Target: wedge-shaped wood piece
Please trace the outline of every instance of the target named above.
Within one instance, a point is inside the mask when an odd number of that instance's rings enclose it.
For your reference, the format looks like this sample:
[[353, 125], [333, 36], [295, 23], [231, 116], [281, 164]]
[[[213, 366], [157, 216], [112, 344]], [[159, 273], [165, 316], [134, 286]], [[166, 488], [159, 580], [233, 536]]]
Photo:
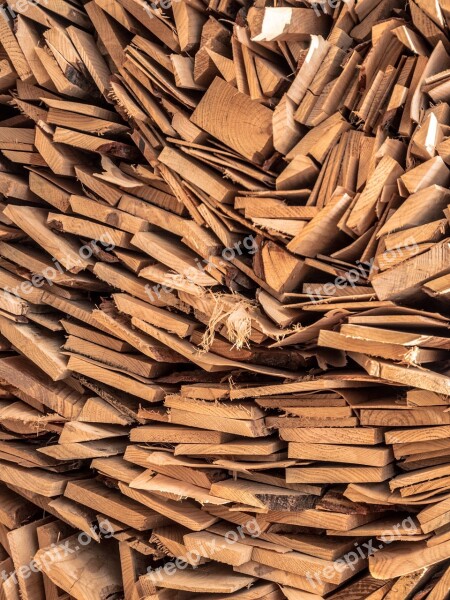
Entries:
[[190, 52], [196, 48], [199, 45], [200, 41], [202, 27], [207, 17], [195, 7], [183, 2], [173, 6], [175, 24], [177, 28], [179, 44], [182, 52]]
[[92, 260], [84, 258], [80, 252], [80, 246], [71, 239], [68, 239], [53, 232], [47, 225], [47, 211], [29, 206], [17, 206], [9, 205], [4, 212], [12, 220], [44, 249], [57, 259], [64, 268], [73, 273], [77, 273], [94, 264]]
[[0, 316], [0, 333], [35, 364], [41, 368], [54, 381], [58, 381], [66, 378], [69, 374], [66, 359], [60, 351], [61, 341], [60, 337], [46, 332], [42, 328], [32, 325], [15, 323], [9, 319]]
[[384, 441], [383, 428], [371, 428], [367, 427], [363, 428], [319, 428], [310, 427], [298, 429], [293, 428], [279, 429], [279, 435], [282, 440], [312, 444], [322, 444], [324, 440], [329, 444], [362, 445], [369, 446], [378, 444]]
[[[377, 233], [378, 237], [395, 232], [405, 230], [426, 224], [436, 219], [442, 218], [442, 215], [450, 196], [449, 190], [437, 185], [433, 185], [409, 196], [395, 212], [386, 222]], [[419, 243], [426, 240], [417, 239], [415, 232], [411, 231], [408, 237], [408, 231], [405, 231], [405, 235], [410, 244]], [[407, 244], [398, 242], [397, 247]]]
[[40, 449], [41, 453], [56, 460], [61, 460], [65, 461], [76, 460], [90, 459], [102, 457], [108, 457], [118, 455], [123, 453], [126, 447], [126, 439], [118, 440], [105, 440], [89, 441], [81, 443], [76, 443], [58, 444], [50, 445]]
[[403, 173], [403, 168], [395, 159], [388, 155], [385, 155], [378, 164], [374, 172], [368, 181], [364, 190], [358, 198], [347, 220], [346, 224], [356, 235], [362, 235], [374, 222], [376, 218], [376, 207], [385, 189], [389, 186], [395, 185], [398, 179]]
[[126, 425], [132, 422], [132, 418], [116, 409], [101, 398], [97, 397], [92, 397], [87, 399], [85, 404], [78, 417], [79, 421], [85, 423], [108, 423], [122, 425]]
[[100, 542], [100, 536], [95, 530], [94, 524], [96, 520], [96, 516], [94, 511], [71, 500], [63, 496], [61, 496], [51, 501], [49, 505], [61, 520], [75, 528], [85, 532], [95, 541]]
[[173, 521], [192, 531], [201, 531], [209, 527], [218, 521], [217, 518], [200, 509], [197, 504], [189, 500], [177, 501], [157, 496], [148, 492], [134, 489], [123, 483], [119, 482], [119, 490], [126, 496], [151, 509]]
[[231, 434], [224, 433], [219, 431], [203, 430], [192, 427], [183, 427], [175, 425], [165, 424], [156, 425], [156, 423], [151, 425], [133, 428], [130, 433], [130, 437], [131, 441], [142, 442], [169, 443], [180, 444], [184, 443], [189, 444], [196, 442], [210, 444], [220, 444], [233, 438]]
[[18, 466], [14, 466], [10, 463], [2, 462], [1, 467], [0, 480], [9, 485], [17, 486], [33, 493], [36, 493], [47, 498], [55, 497], [63, 494], [66, 487], [69, 481], [80, 477], [75, 475], [70, 475], [50, 473], [42, 469], [31, 469]]
[[315, 181], [319, 173], [319, 170], [312, 160], [308, 156], [297, 155], [282, 172], [278, 177], [276, 181], [277, 190], [286, 190], [305, 189], [310, 188]]
[[155, 362], [148, 358], [129, 354], [119, 353], [97, 345], [77, 337], [69, 336], [64, 345], [64, 350], [71, 353], [80, 354], [98, 361], [105, 364], [105, 366], [110, 366], [118, 369], [123, 372], [136, 376], [140, 376], [148, 378], [155, 374]]
[[291, 255], [282, 247], [270, 241], [261, 244], [258, 252], [254, 254], [253, 265], [255, 274], [271, 288], [278, 293], [291, 292], [298, 288], [304, 277], [304, 261]]
[[[308, 221], [315, 217], [319, 212], [317, 207], [289, 205], [278, 199], [267, 197], [260, 198], [248, 197], [237, 197], [235, 200], [235, 209], [244, 209], [246, 218], [274, 218], [295, 219]], [[306, 189], [305, 194], [309, 193]]]
[[450, 389], [450, 377], [424, 369], [410, 368], [367, 357], [361, 354], [350, 352], [349, 355], [369, 373], [403, 385], [412, 385], [416, 387], [438, 393], [448, 394]]
[[110, 370], [91, 360], [77, 356], [70, 356], [68, 364], [68, 370], [72, 371], [101, 382], [123, 391], [128, 392], [132, 391], [132, 394], [149, 402], [156, 402], [163, 399], [165, 392], [164, 388], [156, 384], [144, 383], [126, 376], [114, 370]]
[[287, 248], [296, 254], [300, 254], [304, 256], [312, 257], [334, 250], [333, 246], [336, 242], [335, 237], [338, 233], [338, 225], [341, 219], [351, 205], [352, 199], [348, 194], [344, 193], [335, 195], [326, 206], [313, 217], [293, 240], [288, 244]]
[[251, 456], [253, 458], [264, 456], [268, 457], [276, 452], [284, 449], [285, 445], [281, 441], [270, 439], [266, 440], [262, 439], [249, 440], [247, 437], [242, 440], [224, 441], [221, 444], [196, 442], [182, 442], [177, 445], [174, 455], [187, 456], [205, 455], [206, 456], [210, 455], [214, 456], [229, 455]]
[[[100, 224], [88, 220], [61, 214], [50, 212], [47, 217], [47, 223], [51, 229], [74, 235], [79, 237], [83, 237], [95, 242], [99, 241], [109, 246], [116, 246], [131, 249], [130, 241], [131, 239], [131, 234]], [[82, 255], [86, 251], [81, 251]]]
[[295, 511], [312, 507], [316, 502], [316, 498], [298, 491], [290, 490], [243, 480], [229, 480], [214, 483], [211, 487], [210, 493], [219, 497], [226, 498], [238, 503], [259, 508], [266, 508], [270, 510], [278, 510]]
[[150, 256], [174, 270], [181, 276], [198, 285], [205, 286], [210, 286], [217, 285], [217, 281], [207, 274], [201, 262], [194, 252], [179, 243], [176, 238], [151, 232], [141, 232], [134, 235], [132, 239], [132, 244], [145, 252]]
[[[84, 290], [97, 291], [105, 291], [106, 286], [100, 283], [91, 275], [87, 273], [77, 274], [73, 274], [62, 269], [55, 268], [55, 264], [45, 252], [26, 246], [23, 247], [2, 242], [0, 242], [0, 253], [3, 257], [36, 275], [41, 275], [42, 278], [34, 277], [34, 283], [42, 288], [46, 283], [51, 286], [53, 283], [62, 286], [72, 288], [80, 288]], [[39, 287], [29, 291], [28, 286], [24, 286], [25, 293], [34, 304], [40, 304], [36, 299], [40, 293]], [[71, 294], [68, 290], [64, 290], [59, 289], [58, 292], [66, 297], [70, 298]], [[8, 277], [14, 277], [11, 273]], [[20, 288], [17, 291], [20, 296]], [[72, 295], [76, 295], [75, 291]]]
[[157, 587], [175, 590], [183, 590], [195, 593], [202, 593], [229, 594], [250, 586], [255, 581], [254, 577], [247, 576], [235, 573], [231, 569], [216, 565], [207, 565], [194, 570], [176, 571], [172, 576], [168, 576], [162, 569], [160, 570], [151, 571], [141, 578], [147, 580]]
[[[70, 209], [69, 198], [71, 192], [63, 187], [62, 188], [63, 183], [62, 179], [57, 176], [53, 176], [46, 172], [45, 173], [38, 171], [31, 171], [29, 175], [29, 186], [30, 190], [50, 204], [50, 205], [64, 213], [68, 213]], [[72, 193], [77, 191], [76, 186], [70, 186], [73, 191]], [[66, 180], [63, 182], [67, 185]]]
[[67, 487], [64, 495], [68, 498], [103, 514], [115, 518], [119, 515], [122, 522], [140, 531], [144, 531], [158, 525], [162, 525], [166, 523], [166, 519], [154, 511], [139, 504], [116, 491], [113, 491], [94, 479], [72, 482]]
[[50, 108], [47, 117], [47, 123], [84, 132], [88, 134], [107, 135], [119, 135], [129, 131], [128, 127], [115, 121], [109, 121], [91, 116], [79, 114], [56, 108]]
[[387, 579], [406, 575], [425, 567], [429, 567], [437, 563], [447, 559], [450, 553], [450, 542], [446, 542], [430, 548], [427, 547], [426, 542], [407, 543], [401, 542], [396, 542], [369, 558], [369, 562], [370, 570], [373, 576], [380, 579]]
[[412, 365], [419, 365], [423, 363], [433, 363], [445, 357], [440, 351], [431, 349], [430, 350], [414, 347], [409, 348], [402, 345], [389, 342], [384, 343], [380, 341], [368, 340], [361, 336], [360, 338], [355, 335], [345, 335], [342, 333], [327, 331], [321, 331], [319, 337], [319, 346], [355, 352], [359, 352], [389, 360], [389, 359]]
[[220, 248], [220, 245], [213, 234], [193, 221], [182, 217], [169, 211], [139, 199], [127, 194], [123, 194], [118, 205], [119, 209], [139, 218], [148, 223], [147, 229], [140, 229], [143, 231], [152, 229], [152, 226], [157, 226], [183, 238], [189, 243], [191, 248], [198, 249], [201, 255], [210, 254], [216, 254]]
[[244, 402], [237, 404], [230, 402], [206, 402], [202, 400], [184, 397], [175, 394], [166, 396], [164, 405], [170, 408], [177, 408], [185, 411], [202, 414], [227, 418], [252, 420], [265, 417], [265, 413], [257, 406], [251, 402]]
[[27, 359], [19, 356], [4, 358], [0, 360], [0, 376], [10, 384], [27, 394], [31, 396], [37, 401], [53, 410], [58, 414], [69, 419], [73, 418], [77, 418], [84, 404], [84, 397], [80, 392], [63, 382], [54, 382]]
[[36, 127], [36, 132], [35, 145], [40, 154], [54, 173], [57, 175], [67, 176], [75, 174], [75, 166], [86, 164], [86, 159], [81, 153], [63, 144], [54, 143], [52, 137], [40, 127]]
[[385, 481], [393, 476], [395, 471], [392, 464], [381, 467], [365, 466], [357, 466], [337, 464], [335, 465], [322, 465], [307, 467], [294, 467], [286, 469], [286, 481], [289, 483], [324, 483], [328, 482], [337, 483], [350, 483], [354, 482], [363, 483], [368, 482], [373, 483]]
[[201, 163], [181, 151], [166, 146], [163, 151], [158, 157], [158, 160], [191, 184], [194, 184], [204, 192], [219, 202], [230, 203], [239, 190], [232, 184], [223, 178], [215, 171], [210, 168], [206, 167]]
[[119, 311], [121, 312], [141, 319], [163, 328], [182, 337], [190, 335], [198, 326], [196, 322], [183, 316], [154, 306], [126, 294], [113, 294], [114, 301]]
[[111, 74], [108, 66], [96, 44], [93, 36], [82, 30], [72, 25], [66, 30], [81, 59], [92, 77], [101, 93], [106, 97], [110, 88], [110, 78]]
[[61, 127], [56, 127], [53, 138], [55, 145], [62, 144], [84, 150], [94, 152], [104, 155], [130, 160], [137, 159], [138, 155], [137, 151], [133, 146], [113, 140], [82, 133]]
[[214, 431], [219, 431], [245, 437], [264, 437], [268, 432], [263, 418], [251, 420], [235, 419], [195, 413], [173, 407], [170, 411], [170, 422], [178, 424], [197, 427], [203, 429], [208, 429]]
[[422, 254], [409, 258], [398, 265], [382, 273], [375, 275], [372, 280], [372, 284], [378, 296], [381, 300], [411, 297], [421, 286], [429, 281], [447, 273], [449, 269], [450, 243], [446, 240], [436, 244]]
[[341, 530], [338, 537], [326, 537], [314, 534], [304, 534], [300, 536], [296, 535], [299, 531], [295, 526], [279, 527], [275, 526], [271, 530], [260, 533], [259, 538], [278, 544], [285, 546], [286, 550], [292, 550], [326, 560], [334, 560], [344, 555], [345, 553], [354, 548], [353, 542], [345, 539]]
[[238, 542], [232, 544], [224, 537], [206, 531], [204, 532], [189, 533], [183, 537], [184, 542], [188, 551], [197, 552], [202, 556], [213, 560], [217, 562], [227, 564], [233, 566], [243, 564], [251, 560], [253, 548]]
[[11, 20], [9, 14], [6, 12], [0, 16], [0, 33], [2, 40], [2, 45], [7, 56], [13, 65], [15, 70], [22, 81], [35, 84], [36, 80], [28, 62], [14, 34]]
[[109, 477], [128, 484], [142, 472], [141, 468], [130, 463], [121, 456], [106, 457], [94, 459], [91, 463], [91, 468], [96, 470], [105, 477]]
[[450, 420], [448, 415], [442, 407], [424, 407], [414, 410], [413, 409], [405, 410], [377, 409], [373, 410], [369, 409], [360, 411], [360, 420], [362, 425], [380, 426], [383, 427], [390, 425], [397, 427], [408, 426], [419, 426], [446, 425], [450, 424]]
[[273, 581], [280, 585], [292, 586], [296, 585], [295, 592], [301, 596], [293, 597], [293, 600], [317, 600], [317, 598], [323, 598], [323, 595], [335, 590], [337, 586], [322, 580], [310, 580], [306, 577], [289, 572], [272, 566], [264, 565], [256, 561], [250, 561], [242, 565], [234, 567], [234, 571], [246, 574], [269, 581]]
[[156, 306], [161, 307], [172, 306], [182, 309], [187, 306], [180, 301], [175, 294], [161, 287], [157, 287], [157, 290], [152, 290], [151, 286], [142, 279], [132, 274], [129, 270], [99, 261], [95, 263], [93, 271], [96, 276], [103, 281], [116, 288], [137, 297], [146, 302], [150, 302]]
[[399, 182], [401, 192], [404, 192], [404, 195], [416, 193], [433, 185], [441, 186], [445, 188], [450, 183], [450, 171], [440, 156], [436, 156], [402, 175]]
[[313, 557], [297, 552], [279, 553], [261, 548], [255, 548], [251, 559], [257, 562], [302, 576], [306, 577], [312, 573], [317, 573], [321, 580], [328, 583], [340, 584], [350, 578], [355, 571], [360, 571], [366, 566], [367, 561], [358, 556], [358, 559], [352, 567], [348, 565], [337, 572], [333, 562]]
[[[367, 448], [362, 446], [329, 445], [325, 443], [319, 444], [312, 444], [291, 442], [289, 445], [289, 450], [288, 454], [289, 458], [299, 458], [305, 460], [311, 460], [328, 461], [351, 464], [351, 463], [363, 465], [382, 467], [393, 461], [393, 455], [390, 448], [384, 447]], [[325, 436], [324, 441], [327, 441]]]
[[149, 223], [142, 219], [108, 206], [103, 205], [88, 198], [80, 196], [72, 195], [69, 200], [71, 208], [74, 212], [95, 220], [100, 221], [109, 226], [115, 228], [131, 233], [136, 233], [140, 231], [146, 231], [149, 227]]
[[126, 319], [120, 318], [118, 314], [113, 316], [103, 311], [97, 310], [93, 312], [93, 317], [97, 325], [104, 326], [112, 333], [121, 337], [128, 344], [132, 347], [137, 349], [144, 355], [159, 362], [182, 363], [185, 359], [165, 346], [157, 342], [152, 338], [132, 329], [131, 325]]
[[400, 331], [397, 329], [385, 329], [381, 327], [367, 327], [363, 325], [345, 324], [341, 327], [340, 332], [346, 335], [379, 342], [392, 343], [400, 344], [406, 347], [437, 348], [447, 349], [450, 343], [449, 338], [436, 335], [429, 335], [418, 333], [411, 333]]
[[240, 154], [253, 162], [260, 164], [268, 157], [273, 150], [272, 125], [272, 111], [237, 90], [231, 85], [217, 77], [210, 86], [191, 117], [192, 122], [226, 144]]
[[12, 559], [17, 573], [17, 579], [21, 597], [27, 600], [44, 600], [45, 594], [43, 579], [42, 574], [38, 570], [34, 571], [30, 569], [28, 573], [20, 567], [30, 564], [39, 548], [37, 532], [37, 528], [49, 522], [50, 518], [47, 518], [39, 520], [9, 532], [7, 536]]

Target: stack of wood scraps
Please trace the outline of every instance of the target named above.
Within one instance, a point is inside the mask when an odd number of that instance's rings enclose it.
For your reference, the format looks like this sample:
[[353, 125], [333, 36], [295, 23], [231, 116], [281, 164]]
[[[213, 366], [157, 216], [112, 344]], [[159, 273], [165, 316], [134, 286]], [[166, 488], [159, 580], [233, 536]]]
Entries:
[[8, 2], [0, 9], [0, 600], [448, 600], [450, 583], [450, 6], [449, 0], [283, 0], [279, 1], [119, 0]]

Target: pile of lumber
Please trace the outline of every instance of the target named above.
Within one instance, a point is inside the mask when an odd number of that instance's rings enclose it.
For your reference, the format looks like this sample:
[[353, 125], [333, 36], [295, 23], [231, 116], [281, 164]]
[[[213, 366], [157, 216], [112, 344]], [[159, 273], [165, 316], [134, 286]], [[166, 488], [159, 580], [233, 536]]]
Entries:
[[0, 15], [0, 600], [447, 600], [450, 585], [450, 0], [279, 0], [163, 0], [5, 0]]

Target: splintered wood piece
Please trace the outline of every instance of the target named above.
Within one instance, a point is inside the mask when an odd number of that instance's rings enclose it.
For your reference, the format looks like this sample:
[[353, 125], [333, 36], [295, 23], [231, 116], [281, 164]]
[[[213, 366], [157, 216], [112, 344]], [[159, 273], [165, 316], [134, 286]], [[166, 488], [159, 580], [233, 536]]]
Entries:
[[155, 475], [151, 470], [144, 472], [130, 482], [130, 488], [155, 492], [165, 495], [169, 495], [175, 499], [192, 498], [202, 504], [216, 504], [220, 505], [229, 503], [229, 500], [216, 497], [209, 494], [203, 489], [191, 484], [167, 477], [163, 475]]
[[267, 508], [271, 510], [281, 510], [294, 511], [303, 508], [308, 508], [314, 505], [315, 501], [312, 497], [303, 493], [254, 482], [238, 480], [228, 480], [214, 483], [211, 485], [211, 494], [226, 498], [233, 501], [246, 505], [258, 508]]
[[432, 371], [418, 369], [414, 367], [409, 368], [399, 365], [392, 364], [385, 361], [373, 359], [358, 353], [351, 352], [348, 354], [370, 374], [380, 377], [384, 377], [389, 381], [398, 383], [408, 385], [412, 378], [418, 388], [438, 393], [448, 394], [450, 389], [450, 381], [448, 377]]
[[122, 494], [151, 509], [163, 516], [183, 526], [192, 531], [201, 531], [216, 523], [218, 519], [199, 509], [197, 505], [191, 501], [187, 500], [183, 501], [177, 501], [165, 498], [161, 498], [156, 495], [143, 491], [133, 489], [123, 483], [119, 483], [119, 488]]

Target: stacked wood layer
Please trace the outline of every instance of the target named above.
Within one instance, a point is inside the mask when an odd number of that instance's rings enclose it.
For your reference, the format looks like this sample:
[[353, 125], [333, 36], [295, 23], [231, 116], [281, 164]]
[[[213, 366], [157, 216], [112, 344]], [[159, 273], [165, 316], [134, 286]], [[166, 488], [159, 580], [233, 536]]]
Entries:
[[446, 0], [339, 0], [256, 2], [241, 0], [89, 0], [7, 0], [0, 10], [0, 600], [320, 600], [446, 600], [450, 586], [450, 2]]

